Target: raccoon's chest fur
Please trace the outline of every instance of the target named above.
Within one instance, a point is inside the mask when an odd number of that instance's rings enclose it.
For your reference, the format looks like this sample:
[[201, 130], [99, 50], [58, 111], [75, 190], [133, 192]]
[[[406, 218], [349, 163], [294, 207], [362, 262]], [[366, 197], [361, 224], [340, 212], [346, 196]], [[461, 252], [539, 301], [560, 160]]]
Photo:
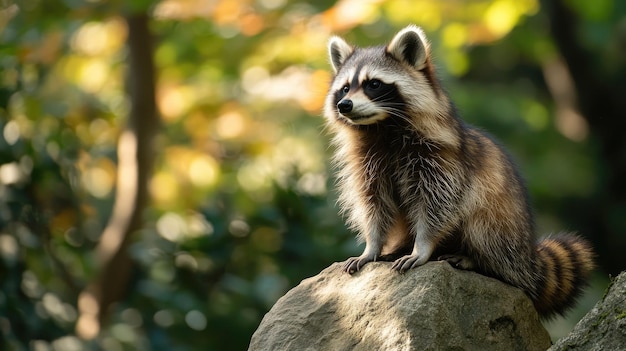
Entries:
[[399, 212], [409, 216], [409, 221], [415, 218], [422, 218], [431, 225], [440, 226], [442, 222], [458, 216], [453, 213], [464, 195], [465, 168], [458, 164], [450, 152], [425, 139], [416, 132], [405, 126], [391, 125], [378, 125], [361, 131], [361, 141], [355, 151], [361, 156], [357, 158], [361, 172], [365, 195], [394, 215]]
[[387, 45], [358, 49], [337, 36], [330, 39], [329, 56], [335, 74], [325, 105], [325, 114], [329, 125], [335, 132], [336, 158], [338, 165], [339, 202], [349, 224], [366, 244], [363, 253], [346, 261], [343, 269], [350, 274], [358, 272], [364, 265], [377, 260], [394, 260], [391, 269], [402, 272], [421, 266], [433, 257], [443, 259], [460, 268], [473, 269], [523, 289], [533, 300], [541, 315], [548, 316], [565, 311], [575, 300], [594, 266], [592, 248], [586, 241], [573, 234], [561, 234], [535, 243], [533, 218], [528, 201], [528, 193], [514, 164], [503, 149], [486, 134], [463, 123], [435, 75], [428, 39], [420, 28], [410, 25], [400, 31]]

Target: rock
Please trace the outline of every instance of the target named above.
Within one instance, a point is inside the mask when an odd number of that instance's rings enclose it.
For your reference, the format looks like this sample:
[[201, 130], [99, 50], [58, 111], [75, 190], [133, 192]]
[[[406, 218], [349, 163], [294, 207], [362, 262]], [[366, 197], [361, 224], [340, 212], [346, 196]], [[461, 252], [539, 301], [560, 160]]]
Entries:
[[280, 299], [266, 315], [252, 337], [249, 350], [492, 350], [547, 350], [551, 343], [550, 337], [542, 325], [530, 299], [520, 290], [496, 280], [472, 272], [456, 270], [446, 262], [431, 262], [402, 274], [391, 270], [389, 262], [368, 263], [359, 273], [351, 276], [342, 271], [342, 264], [336, 262], [316, 276], [304, 280]]
[[614, 279], [602, 300], [597, 303], [592, 310], [580, 320], [570, 334], [558, 340], [556, 344], [549, 351], [570, 350], [584, 351], [626, 350], [626, 272], [622, 272], [618, 277]]

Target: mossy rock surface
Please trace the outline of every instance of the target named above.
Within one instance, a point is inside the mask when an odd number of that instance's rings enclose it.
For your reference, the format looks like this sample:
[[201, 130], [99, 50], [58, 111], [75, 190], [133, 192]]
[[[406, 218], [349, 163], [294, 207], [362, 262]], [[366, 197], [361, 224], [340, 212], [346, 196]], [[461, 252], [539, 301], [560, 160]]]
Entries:
[[626, 272], [622, 272], [619, 276], [614, 279], [602, 300], [598, 302], [590, 312], [578, 323], [570, 334], [563, 338], [557, 341], [555, 345], [548, 350], [553, 351], [571, 350], [582, 351], [601, 351], [608, 350], [613, 351], [626, 350]]

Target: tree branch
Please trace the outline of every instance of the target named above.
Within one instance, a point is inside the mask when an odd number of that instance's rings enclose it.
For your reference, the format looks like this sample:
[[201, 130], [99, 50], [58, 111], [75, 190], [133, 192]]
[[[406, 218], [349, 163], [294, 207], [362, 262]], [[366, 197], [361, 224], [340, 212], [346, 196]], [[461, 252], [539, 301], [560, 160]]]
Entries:
[[80, 316], [76, 327], [77, 335], [89, 339], [98, 335], [107, 317], [109, 307], [124, 296], [132, 272], [132, 260], [127, 250], [133, 233], [142, 228], [142, 213], [148, 201], [148, 183], [154, 159], [153, 142], [159, 123], [155, 100], [155, 81], [153, 57], [152, 38], [148, 27], [149, 19], [145, 13], [127, 17], [129, 54], [128, 85], [131, 102], [131, 109], [126, 129], [122, 133], [118, 142], [118, 165], [116, 197], [112, 215], [102, 235], [96, 250], [97, 258], [100, 268], [99, 275], [80, 294], [78, 304]]

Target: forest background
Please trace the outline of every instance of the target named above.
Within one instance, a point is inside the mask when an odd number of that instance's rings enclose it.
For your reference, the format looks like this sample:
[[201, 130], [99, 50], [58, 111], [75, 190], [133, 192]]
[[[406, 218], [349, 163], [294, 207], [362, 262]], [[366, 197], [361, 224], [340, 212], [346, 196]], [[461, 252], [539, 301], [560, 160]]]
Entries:
[[472, 0], [366, 0], [315, 1], [253, 0], [113, 0], [0, 0], [0, 350], [244, 350], [264, 314], [284, 292], [336, 261], [359, 253], [359, 248], [337, 212], [329, 143], [320, 112], [331, 76], [326, 51], [327, 38], [336, 33], [359, 45], [383, 44], [409, 22], [422, 26], [430, 37], [439, 74], [465, 120], [492, 133], [512, 152], [528, 182], [541, 234], [573, 229], [594, 242], [600, 264], [592, 285], [575, 311], [547, 324], [553, 338], [562, 337], [599, 298], [608, 283], [608, 276], [626, 269], [626, 112], [626, 2], [613, 0]]

